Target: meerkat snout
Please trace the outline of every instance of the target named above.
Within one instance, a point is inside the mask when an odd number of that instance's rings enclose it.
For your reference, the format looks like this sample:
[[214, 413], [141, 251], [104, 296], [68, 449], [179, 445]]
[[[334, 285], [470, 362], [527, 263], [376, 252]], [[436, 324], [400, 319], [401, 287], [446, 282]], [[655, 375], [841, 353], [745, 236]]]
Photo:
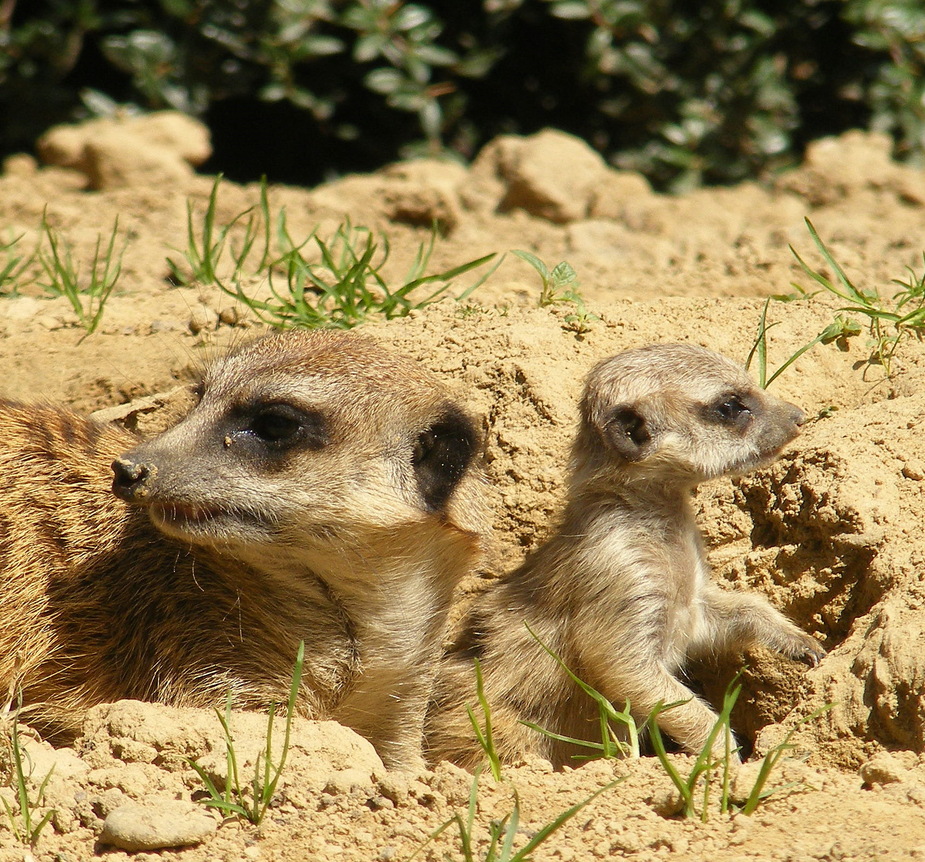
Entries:
[[114, 474], [113, 483], [113, 492], [122, 499], [128, 502], [145, 495], [145, 484], [151, 472], [151, 468], [145, 464], [136, 462], [125, 456], [112, 462], [111, 468]]

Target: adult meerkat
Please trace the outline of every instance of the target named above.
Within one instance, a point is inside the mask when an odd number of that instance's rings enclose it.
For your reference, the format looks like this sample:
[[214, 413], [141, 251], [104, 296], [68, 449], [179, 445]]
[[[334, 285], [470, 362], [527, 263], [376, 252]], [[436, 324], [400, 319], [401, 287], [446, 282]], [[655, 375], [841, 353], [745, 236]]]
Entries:
[[259, 708], [287, 699], [298, 641], [305, 640], [305, 663], [298, 709], [308, 717], [336, 719], [369, 739], [389, 766], [420, 767], [422, 723], [454, 585], [474, 565], [485, 524], [476, 459], [481, 437], [475, 422], [421, 366], [354, 334], [291, 332], [264, 337], [214, 364], [203, 381], [199, 403], [182, 422], [148, 442], [57, 408], [4, 403], [0, 413], [0, 685], [14, 697], [21, 691], [26, 719], [55, 730], [74, 731], [88, 706], [127, 697], [184, 706], [220, 706], [230, 690], [236, 707]]
[[473, 767], [481, 760], [464, 704], [475, 704], [473, 658], [480, 660], [487, 700], [492, 710], [495, 745], [502, 759], [510, 761], [533, 751], [561, 766], [581, 749], [543, 736], [521, 724], [524, 719], [565, 737], [601, 741], [597, 705], [575, 685], [529, 633], [525, 624], [579, 677], [621, 707], [627, 699], [637, 720], [644, 719], [658, 703], [685, 702], [659, 715], [658, 725], [689, 751], [701, 751], [717, 715], [676, 677], [689, 657], [727, 653], [758, 643], [815, 665], [825, 650], [758, 595], [724, 591], [709, 581], [709, 570], [691, 505], [691, 492], [699, 483], [722, 475], [740, 474], [770, 462], [798, 432], [804, 417], [799, 409], [757, 388], [739, 365], [705, 348], [676, 344], [636, 348], [599, 363], [589, 375], [581, 405], [580, 427], [573, 448], [566, 509], [559, 529], [516, 570], [478, 600], [464, 624], [461, 637], [445, 657], [425, 731], [429, 757]]

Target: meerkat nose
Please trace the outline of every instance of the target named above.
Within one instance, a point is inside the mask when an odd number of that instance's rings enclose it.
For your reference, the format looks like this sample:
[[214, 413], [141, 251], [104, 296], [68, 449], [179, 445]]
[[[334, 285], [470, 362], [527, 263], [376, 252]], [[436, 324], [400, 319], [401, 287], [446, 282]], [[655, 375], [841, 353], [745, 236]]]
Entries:
[[806, 420], [806, 414], [799, 408], [795, 406], [792, 406], [792, 419], [795, 425], [799, 427], [803, 425]]
[[113, 493], [118, 497], [129, 502], [136, 501], [140, 498], [146, 496], [147, 492], [145, 485], [148, 479], [152, 474], [152, 469], [146, 464], [133, 461], [128, 458], [123, 457], [112, 462], [111, 467], [114, 473], [113, 484]]

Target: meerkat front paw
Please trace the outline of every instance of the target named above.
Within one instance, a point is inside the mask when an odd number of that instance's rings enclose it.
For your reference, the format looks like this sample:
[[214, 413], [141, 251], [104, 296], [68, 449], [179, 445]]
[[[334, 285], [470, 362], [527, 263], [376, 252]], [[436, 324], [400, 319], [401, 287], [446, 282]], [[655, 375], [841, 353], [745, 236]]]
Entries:
[[823, 646], [813, 637], [807, 634], [803, 634], [799, 642], [790, 654], [792, 658], [804, 662], [812, 667], [816, 667], [827, 653]]

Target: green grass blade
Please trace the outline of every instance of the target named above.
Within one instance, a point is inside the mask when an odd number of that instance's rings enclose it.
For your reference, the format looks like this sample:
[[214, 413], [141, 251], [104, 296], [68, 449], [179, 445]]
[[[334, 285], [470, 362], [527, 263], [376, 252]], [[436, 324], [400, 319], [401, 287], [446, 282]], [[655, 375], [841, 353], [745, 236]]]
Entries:
[[[261, 273], [267, 270], [270, 265], [272, 242], [272, 218], [270, 212], [267, 177], [262, 175], [260, 181], [260, 198], [259, 209], [261, 216], [261, 222], [263, 230], [263, 251], [257, 266], [257, 272]], [[280, 215], [282, 219], [282, 210]]]
[[895, 312], [884, 309], [874, 308], [870, 306], [850, 306], [837, 309], [841, 312], [856, 313], [862, 314], [872, 319], [886, 320], [892, 322], [896, 322], [900, 320], [902, 316]]
[[[586, 748], [603, 753], [605, 750], [605, 745], [601, 743], [584, 740], [560, 734], [541, 727], [540, 725], [521, 719], [520, 723], [548, 738]], [[575, 756], [579, 758], [582, 756]]]
[[11, 830], [18, 841], [22, 842], [22, 835], [19, 826], [17, 817], [11, 806], [7, 801], [5, 797], [0, 797], [0, 802], [2, 804], [8, 819]]
[[624, 778], [620, 778], [607, 784], [593, 793], [585, 799], [571, 807], [540, 829], [535, 834], [518, 854], [512, 858], [511, 862], [526, 862], [530, 854], [552, 834], [585, 807], [605, 792], [621, 782]]
[[838, 280], [847, 296], [833, 289], [831, 285], [827, 288], [838, 295], [869, 308], [871, 300], [876, 299], [876, 295], [868, 295], [856, 288], [843, 269], [837, 262], [821, 239], [809, 218], [803, 219], [817, 248], [836, 274]]
[[745, 362], [745, 369], [749, 370], [753, 359], [757, 356], [758, 362], [758, 382], [762, 389], [767, 388], [767, 333], [770, 328], [767, 323], [767, 314], [771, 300], [768, 296], [763, 306], [759, 321], [757, 334]]
[[685, 816], [690, 817], [693, 813], [693, 797], [687, 781], [683, 779], [674, 764], [669, 760], [657, 719], [660, 714], [670, 707], [658, 702], [648, 719], [651, 743], [659, 762], [681, 796], [684, 804]]
[[513, 843], [519, 826], [520, 814], [519, 798], [515, 789], [514, 796], [514, 805], [510, 814], [507, 818], [503, 819], [499, 825], [499, 834], [503, 829], [504, 837], [504, 841], [501, 848], [501, 854], [499, 862], [508, 862], [511, 858], [513, 847]]
[[489, 763], [492, 775], [496, 782], [501, 780], [501, 762], [494, 745], [491, 715], [491, 709], [484, 691], [484, 681], [479, 660], [475, 658], [474, 663], [477, 699], [481, 709], [484, 720], [484, 732], [482, 729], [471, 706], [467, 704], [466, 709], [478, 742], [484, 753]]
[[[602, 694], [579, 678], [554, 651], [545, 644], [525, 621], [525, 626], [531, 635], [548, 655], [553, 658], [571, 679], [590, 697], [598, 704], [600, 710], [604, 711], [609, 719], [614, 720], [630, 729], [631, 743], [631, 756], [638, 756], [638, 739], [634, 720], [629, 712], [629, 702], [626, 706], [626, 710], [622, 713], [616, 710], [610, 701]], [[604, 751], [610, 750], [608, 741], [610, 737], [608, 732], [606, 736], [602, 736], [602, 744]]]
[[763, 388], [769, 387], [784, 371], [815, 345], [824, 341], [824, 334], [821, 334], [800, 348], [793, 354], [781, 365], [774, 372], [766, 381]]

